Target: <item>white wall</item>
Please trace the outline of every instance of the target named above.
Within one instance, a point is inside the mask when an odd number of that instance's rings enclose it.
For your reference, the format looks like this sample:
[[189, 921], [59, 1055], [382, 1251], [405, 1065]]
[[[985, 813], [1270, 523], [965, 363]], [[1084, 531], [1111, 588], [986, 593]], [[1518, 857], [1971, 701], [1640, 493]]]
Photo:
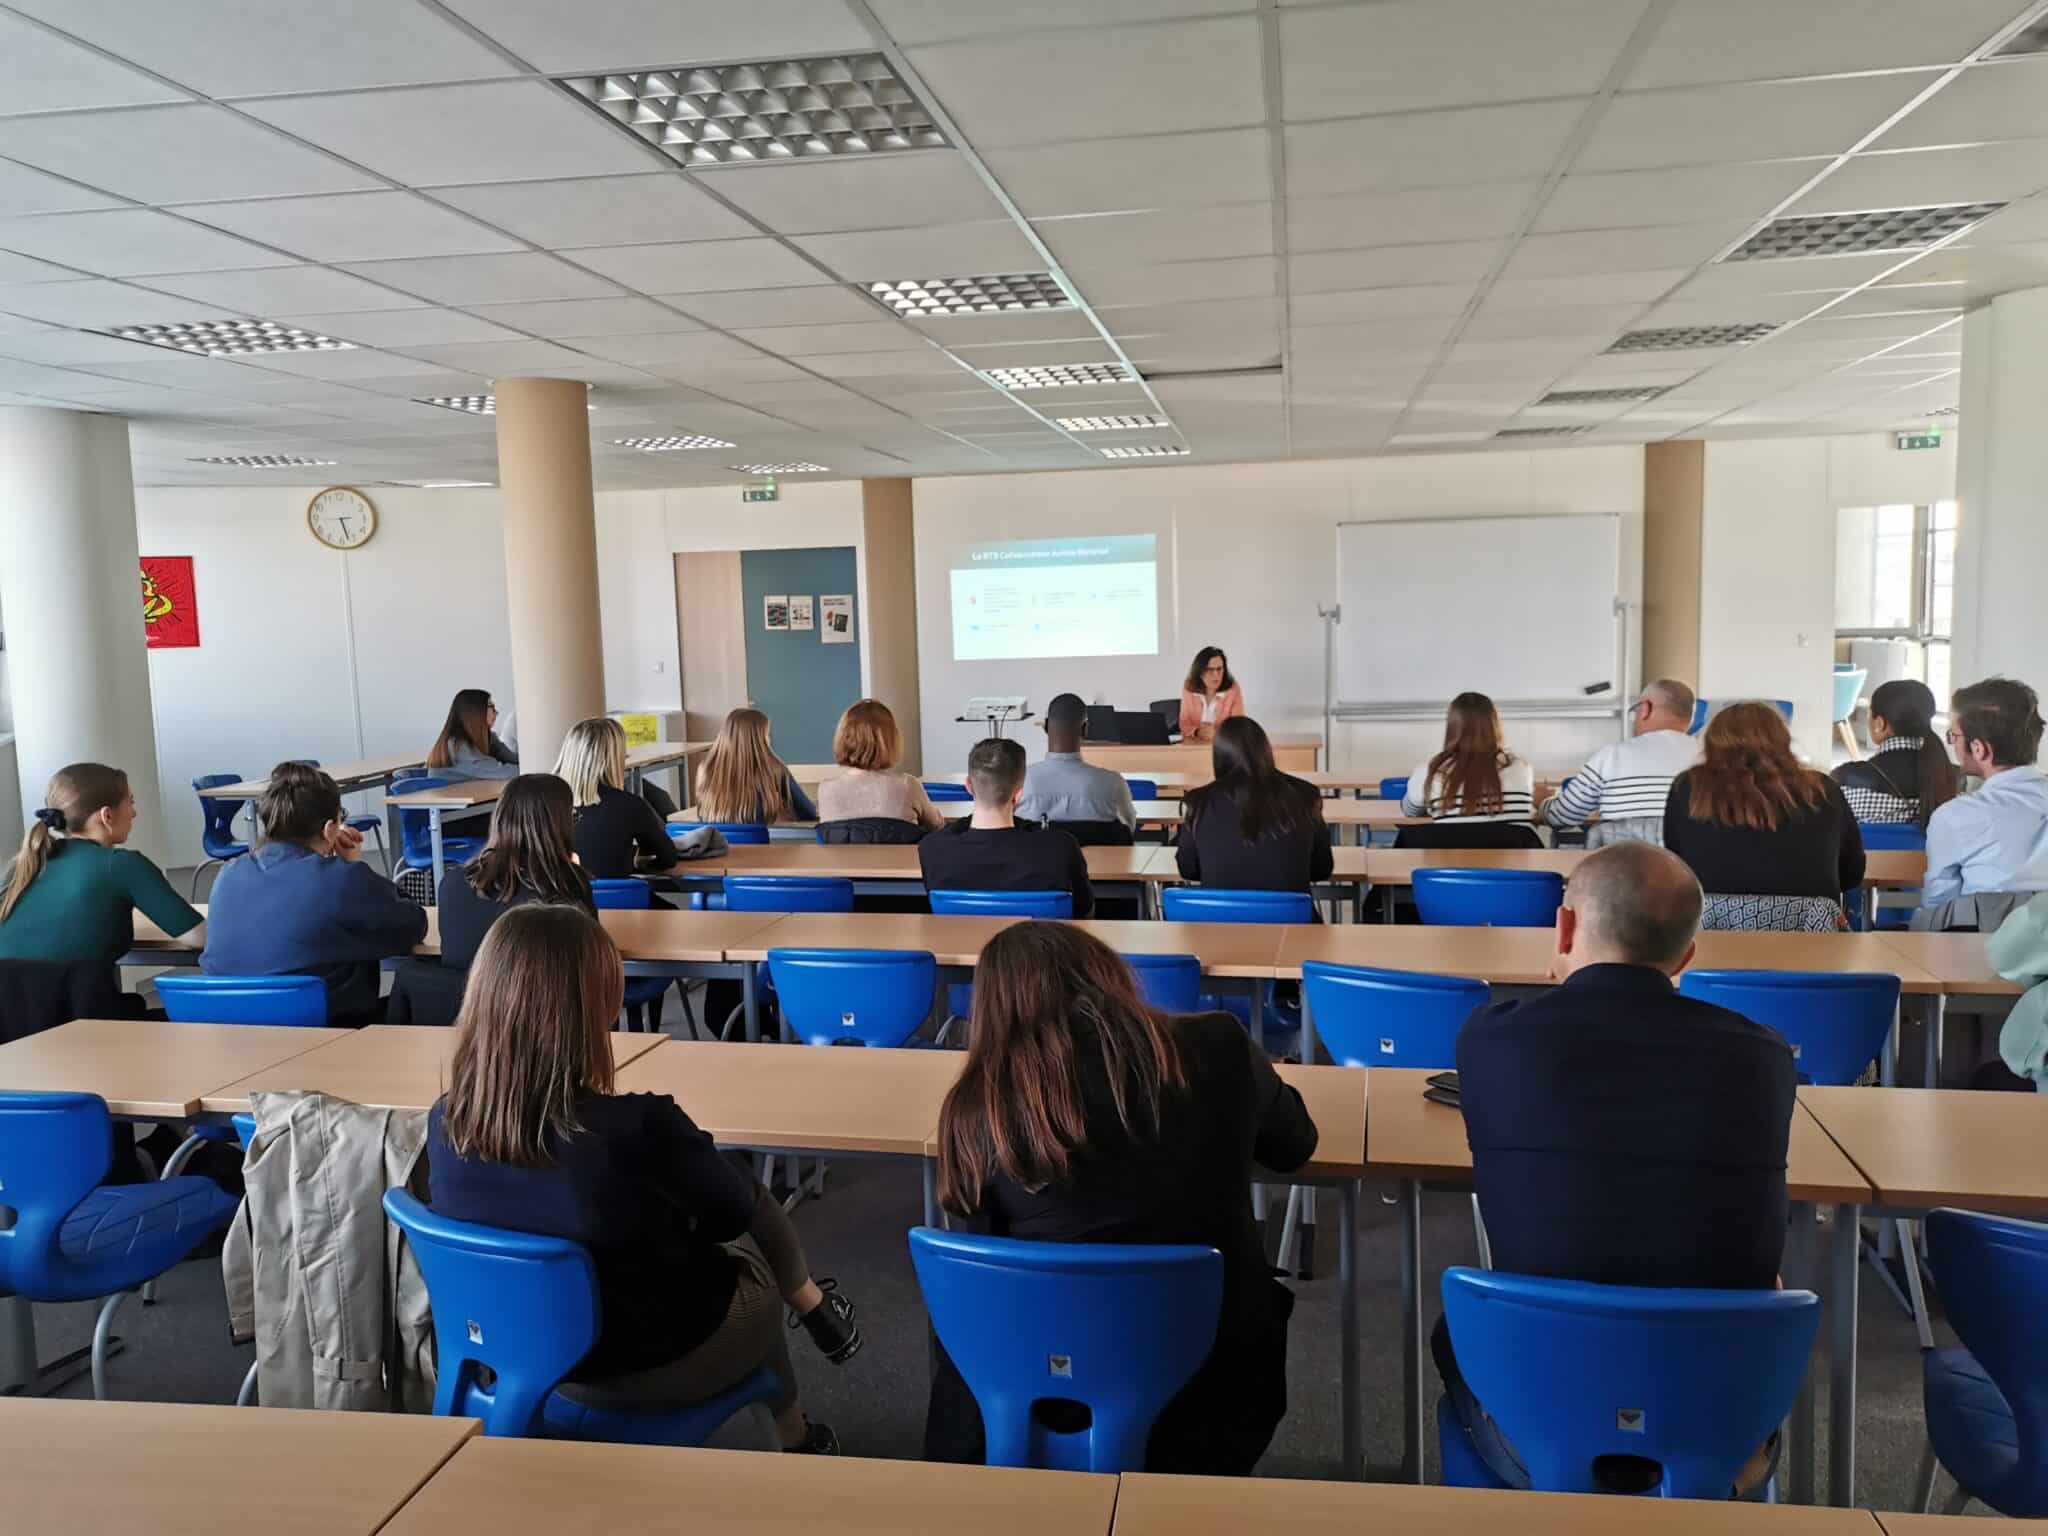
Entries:
[[2048, 603], [2043, 602], [2042, 581], [2048, 570], [2048, 433], [2043, 430], [2043, 404], [2048, 401], [2048, 287], [2003, 295], [1965, 317], [1962, 403], [1966, 420], [1981, 427], [1963, 444], [1956, 575], [1953, 674], [1959, 685], [1996, 674], [2018, 677], [2040, 688], [2048, 684]]

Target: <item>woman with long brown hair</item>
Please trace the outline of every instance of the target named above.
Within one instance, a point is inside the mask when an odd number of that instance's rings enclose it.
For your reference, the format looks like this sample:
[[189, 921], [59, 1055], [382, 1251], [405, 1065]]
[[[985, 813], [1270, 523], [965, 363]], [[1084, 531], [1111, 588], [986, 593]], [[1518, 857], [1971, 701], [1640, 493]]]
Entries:
[[1309, 783], [1278, 771], [1269, 739], [1257, 722], [1240, 714], [1217, 725], [1212, 746], [1213, 782], [1187, 793], [1177, 841], [1176, 863], [1183, 878], [1231, 889], [1305, 891], [1331, 875], [1333, 864], [1328, 827], [1323, 816], [1320, 793]]
[[699, 767], [696, 782], [696, 812], [701, 821], [769, 825], [783, 821], [817, 821], [817, 807], [794, 780], [786, 765], [772, 751], [769, 718], [759, 709], [744, 707], [729, 711], [712, 746]]
[[1498, 710], [1489, 696], [1470, 691], [1458, 694], [1448, 706], [1443, 748], [1411, 772], [1400, 806], [1405, 815], [1426, 816], [1439, 823], [1531, 823], [1534, 813], [1534, 780], [1532, 767], [1505, 747]]
[[1665, 811], [1664, 846], [1690, 864], [1706, 893], [1703, 927], [1709, 929], [1833, 931], [1846, 926], [1839, 898], [1864, 880], [1865, 854], [1857, 824], [1838, 783], [1797, 760], [1785, 718], [1773, 704], [1751, 701], [1729, 705], [1714, 715], [1705, 728], [1702, 761], [1673, 780]]
[[441, 964], [451, 969], [469, 967], [490, 928], [510, 909], [531, 903], [572, 904], [596, 916], [590, 881], [577, 862], [574, 844], [574, 809], [568, 784], [552, 774], [525, 774], [510, 781], [494, 807], [486, 847], [468, 864], [447, 869], [438, 893]]
[[657, 1409], [686, 1406], [729, 1388], [766, 1363], [783, 1385], [774, 1413], [784, 1450], [836, 1454], [839, 1442], [828, 1427], [805, 1418], [787, 1348], [784, 1303], [834, 1364], [850, 1359], [862, 1342], [850, 1300], [812, 1278], [800, 1241], [779, 1204], [720, 1155], [709, 1137], [666, 1095], [616, 1093], [609, 1032], [625, 987], [619, 950], [594, 919], [574, 905], [529, 903], [499, 918], [475, 955], [458, 1021], [446, 1092], [429, 1114], [427, 1149], [434, 1210], [456, 1220], [563, 1238], [588, 1248], [595, 1263], [602, 1319], [600, 1338], [563, 1384], [564, 1394], [600, 1407]]
[[[1318, 1133], [1301, 1100], [1229, 1014], [1164, 1015], [1141, 1002], [1128, 967], [1100, 940], [1069, 924], [1027, 921], [1000, 931], [981, 952], [975, 974], [971, 1043], [964, 1069], [942, 1105], [938, 1134], [938, 1199], [961, 1222], [996, 1235], [1043, 1241], [1208, 1245], [1224, 1255], [1224, 1299], [1216, 1340], [1208, 1360], [1154, 1423], [1147, 1470], [1247, 1474], [1286, 1411], [1285, 1350], [1293, 1294], [1273, 1279], [1249, 1203], [1252, 1164], [1283, 1173], [1303, 1166], [1315, 1149]], [[978, 1408], [941, 1349], [928, 1414], [925, 1452], [931, 1460], [980, 1461], [984, 1437]]]
[[514, 777], [519, 771], [517, 756], [493, 733], [498, 712], [489, 690], [466, 688], [456, 692], [443, 726], [424, 761], [435, 776], [453, 779], [494, 779]]

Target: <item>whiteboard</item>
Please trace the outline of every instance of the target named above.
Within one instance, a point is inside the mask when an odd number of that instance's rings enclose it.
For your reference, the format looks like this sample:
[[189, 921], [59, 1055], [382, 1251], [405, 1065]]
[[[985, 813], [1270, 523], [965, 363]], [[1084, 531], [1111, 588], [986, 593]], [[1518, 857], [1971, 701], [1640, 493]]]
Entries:
[[1620, 588], [1618, 515], [1584, 514], [1339, 524], [1337, 534], [1339, 603], [1334, 694], [1338, 706], [1444, 703], [1460, 691], [1480, 690], [1500, 704], [1616, 701], [1624, 684], [1618, 672], [1616, 606]]

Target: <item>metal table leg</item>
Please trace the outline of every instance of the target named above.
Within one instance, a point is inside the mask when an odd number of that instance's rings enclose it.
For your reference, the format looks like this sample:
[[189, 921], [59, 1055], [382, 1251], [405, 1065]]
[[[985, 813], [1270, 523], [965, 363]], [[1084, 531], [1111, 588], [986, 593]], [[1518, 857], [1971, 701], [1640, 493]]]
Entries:
[[927, 1157], [922, 1160], [923, 1209], [924, 1226], [935, 1228], [940, 1224], [937, 1189], [937, 1163], [935, 1158]]
[[1317, 1065], [1319, 1044], [1306, 991], [1304, 978], [1300, 1004], [1302, 1022], [1301, 1031], [1301, 1060], [1306, 1065]]
[[1402, 1342], [1404, 1393], [1402, 1425], [1403, 1441], [1401, 1481], [1418, 1484], [1423, 1481], [1423, 1341], [1421, 1216], [1421, 1185], [1418, 1179], [1403, 1180], [1401, 1191], [1401, 1277], [1404, 1324]]
[[1361, 1181], [1349, 1181], [1340, 1186], [1339, 1278], [1342, 1412], [1344, 1477], [1363, 1480], [1364, 1471], [1358, 1281], [1356, 1271], [1356, 1255]]
[[1860, 1206], [1845, 1203], [1836, 1207], [1831, 1264], [1830, 1305], [1832, 1314], [1830, 1399], [1830, 1503], [1840, 1507], [1855, 1506], [1857, 1339], [1860, 1266]]
[[758, 1043], [760, 1039], [760, 1024], [755, 969], [752, 963], [742, 962], [740, 967], [746, 1039], [751, 1043]]
[[1938, 1087], [1940, 1083], [1948, 995], [1939, 993], [1932, 997], [1926, 1025], [1925, 1056], [1923, 1086], [1930, 1088]]
[[444, 846], [442, 811], [440, 806], [428, 806], [428, 814], [434, 889], [437, 895], [445, 873]]
[[[1818, 1359], [1809, 1359], [1788, 1425], [1790, 1444], [1786, 1447], [1789, 1472], [1789, 1498], [1794, 1504], [1813, 1504], [1818, 1450], [1815, 1437]], [[1794, 1204], [1791, 1208], [1786, 1268], [1792, 1285], [1816, 1290], [1819, 1277], [1816, 1259], [1815, 1209], [1809, 1204]]]

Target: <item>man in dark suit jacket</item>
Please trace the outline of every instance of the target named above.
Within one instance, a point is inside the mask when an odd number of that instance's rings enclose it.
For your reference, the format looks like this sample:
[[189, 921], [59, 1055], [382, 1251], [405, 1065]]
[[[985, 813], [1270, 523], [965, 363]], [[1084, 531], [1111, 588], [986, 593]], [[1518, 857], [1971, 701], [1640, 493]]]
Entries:
[[[1778, 1034], [1727, 1009], [1678, 995], [1670, 979], [1692, 959], [1702, 908], [1701, 887], [1682, 860], [1648, 843], [1629, 840], [1592, 853], [1574, 872], [1558, 915], [1552, 974], [1560, 984], [1534, 1000], [1497, 1003], [1475, 1012], [1460, 1034], [1457, 1053], [1462, 1106], [1494, 1267], [1503, 1271], [1628, 1286], [1766, 1288], [1776, 1285], [1787, 1224], [1786, 1157], [1797, 1075], [1790, 1048]], [[1511, 1485], [1528, 1486], [1519, 1462], [1464, 1385], [1441, 1323], [1432, 1346], [1449, 1392], [1484, 1459]]]

